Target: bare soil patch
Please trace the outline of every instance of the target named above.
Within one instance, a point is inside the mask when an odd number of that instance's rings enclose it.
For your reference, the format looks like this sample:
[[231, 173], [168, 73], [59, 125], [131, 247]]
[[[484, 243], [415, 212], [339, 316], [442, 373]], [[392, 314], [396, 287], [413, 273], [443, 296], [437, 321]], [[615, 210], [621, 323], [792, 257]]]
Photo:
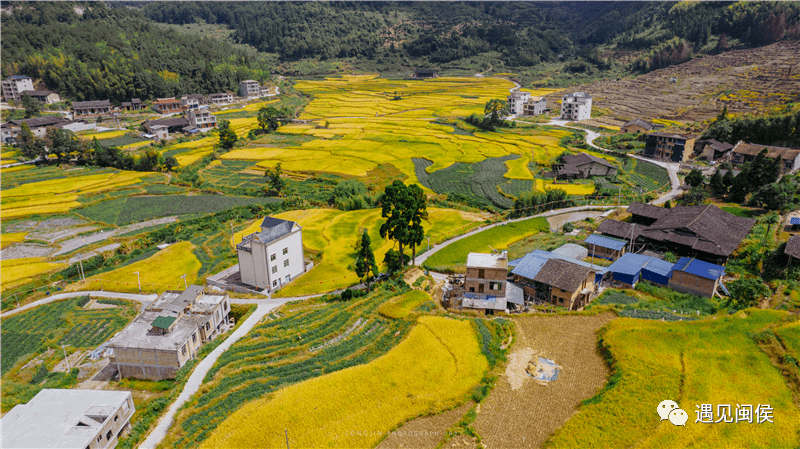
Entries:
[[[800, 41], [784, 41], [760, 48], [730, 51], [722, 54], [697, 58], [686, 63], [658, 70], [630, 79], [600, 81], [548, 95], [548, 104], [555, 104], [565, 92], [584, 91], [593, 96], [593, 106], [611, 110], [615, 117], [622, 120], [637, 118], [649, 119], [660, 118], [682, 121], [701, 121], [715, 117], [726, 105], [730, 113], [742, 113], [762, 110], [770, 106], [783, 104], [799, 95], [798, 86], [800, 82]], [[678, 82], [670, 81], [675, 76]]]
[[[540, 448], [550, 435], [574, 414], [582, 401], [591, 397], [605, 384], [609, 373], [604, 361], [598, 351], [597, 330], [616, 317], [612, 313], [592, 316], [535, 316], [515, 318], [519, 331], [517, 341], [509, 358], [506, 374], [497, 380], [497, 385], [481, 405], [481, 410], [473, 426], [483, 439], [483, 444], [488, 448]], [[528, 361], [537, 356], [551, 359], [564, 368], [559, 374], [558, 379], [546, 385], [539, 385], [525, 373]]]
[[436, 447], [438, 443], [444, 439], [446, 431], [456, 424], [469, 410], [472, 405], [472, 401], [454, 409], [436, 415], [417, 418], [406, 423], [390, 435], [377, 446], [378, 449], [413, 448]]
[[49, 257], [54, 251], [54, 249], [50, 247], [38, 244], [28, 243], [20, 243], [9, 246], [0, 252], [0, 259], [4, 260], [25, 258], [42, 257]]

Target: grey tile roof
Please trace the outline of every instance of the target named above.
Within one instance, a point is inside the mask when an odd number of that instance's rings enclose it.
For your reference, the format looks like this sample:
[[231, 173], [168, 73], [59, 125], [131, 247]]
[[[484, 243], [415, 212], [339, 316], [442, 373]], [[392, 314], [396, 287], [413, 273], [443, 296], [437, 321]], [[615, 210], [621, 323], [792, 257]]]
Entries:
[[628, 223], [606, 218], [601, 222], [596, 231], [602, 234], [625, 239], [631, 239], [635, 240], [641, 233], [641, 232], [649, 227], [639, 224]]
[[565, 260], [552, 258], [554, 259], [548, 259], [533, 279], [536, 282], [540, 282], [565, 291], [574, 292], [580, 288], [582, 284], [588, 277], [592, 270], [588, 268]]
[[800, 235], [793, 235], [787, 242], [784, 252], [788, 255], [800, 259]]
[[268, 216], [264, 218], [261, 224], [262, 231], [255, 234], [264, 244], [280, 238], [290, 233], [296, 223], [292, 221], [284, 220]]
[[648, 204], [636, 201], [628, 207], [626, 211], [631, 214], [638, 215], [654, 219], [659, 219], [666, 216], [670, 211], [670, 209], [668, 209]]
[[87, 108], [92, 107], [110, 107], [111, 105], [110, 100], [98, 100], [94, 101], [72, 102], [73, 109]]

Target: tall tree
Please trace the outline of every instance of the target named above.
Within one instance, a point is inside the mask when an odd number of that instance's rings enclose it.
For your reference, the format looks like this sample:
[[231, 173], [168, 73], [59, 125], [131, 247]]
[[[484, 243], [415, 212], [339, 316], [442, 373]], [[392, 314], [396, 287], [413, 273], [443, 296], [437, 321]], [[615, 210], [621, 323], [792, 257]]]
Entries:
[[407, 205], [407, 214], [409, 222], [409, 229], [407, 235], [407, 239], [406, 243], [410, 245], [412, 249], [412, 265], [415, 265], [416, 246], [421, 244], [424, 237], [424, 230], [421, 221], [428, 218], [427, 207], [427, 197], [420, 187], [415, 184], [407, 186], [409, 203]]
[[25, 110], [25, 118], [37, 117], [40, 116], [41, 110], [41, 103], [37, 100], [28, 95], [26, 91], [21, 94], [21, 99], [22, 105]]
[[355, 271], [361, 281], [367, 283], [367, 290], [370, 290], [370, 283], [373, 278], [378, 275], [378, 268], [376, 263], [374, 254], [370, 246], [371, 244], [371, 240], [366, 229], [365, 229], [362, 234], [356, 253], [356, 258]]
[[280, 194], [286, 185], [286, 180], [281, 177], [282, 173], [282, 168], [281, 163], [278, 163], [274, 170], [267, 168], [264, 175], [268, 180], [269, 189], [276, 192], [276, 193]]
[[397, 180], [391, 185], [386, 187], [384, 193], [379, 200], [382, 208], [382, 217], [388, 219], [380, 228], [381, 236], [396, 240], [399, 245], [399, 253], [403, 254], [403, 245], [412, 246], [412, 263], [415, 264], [415, 249], [422, 241], [424, 237], [424, 230], [421, 224], [422, 219], [427, 219], [427, 198], [421, 188], [416, 185], [407, 186], [401, 181]]
[[690, 186], [695, 187], [701, 186], [704, 182], [704, 178], [701, 171], [697, 169], [692, 169], [690, 173], [686, 176], [685, 180]]
[[238, 137], [234, 131], [230, 129], [230, 125], [228, 120], [223, 120], [220, 124], [219, 138], [221, 147], [226, 150], [230, 150], [235, 144], [238, 139]]

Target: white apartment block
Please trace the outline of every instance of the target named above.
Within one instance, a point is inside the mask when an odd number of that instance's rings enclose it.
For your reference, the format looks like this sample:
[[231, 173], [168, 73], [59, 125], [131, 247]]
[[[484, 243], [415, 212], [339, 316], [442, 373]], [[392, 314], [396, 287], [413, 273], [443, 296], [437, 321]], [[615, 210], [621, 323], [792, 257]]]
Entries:
[[526, 102], [530, 99], [531, 95], [529, 92], [513, 91], [507, 98], [507, 103], [512, 115], [521, 115], [523, 112], [523, 107]]
[[565, 120], [578, 121], [588, 119], [591, 117], [591, 113], [592, 97], [583, 92], [574, 92], [576, 93], [567, 94], [562, 97], [561, 112], [561, 118]]
[[191, 128], [192, 127], [203, 131], [215, 128], [217, 125], [217, 118], [207, 109], [200, 109], [196, 110], [189, 110], [187, 114]]
[[531, 97], [523, 106], [523, 116], [535, 116], [540, 115], [544, 113], [546, 109], [546, 99], [543, 97]]
[[209, 102], [216, 105], [228, 104], [233, 103], [233, 94], [225, 92], [227, 93], [213, 93], [208, 96]]
[[236, 246], [242, 283], [272, 292], [289, 282], [296, 277], [306, 272], [306, 267], [303, 254], [302, 227], [295, 222], [269, 217], [265, 217], [261, 224], [261, 231], [243, 237], [242, 242]]
[[119, 437], [130, 425], [129, 421], [135, 410], [131, 392], [124, 391], [63, 389], [43, 389], [26, 404], [17, 405], [2, 418], [2, 447], [7, 448], [106, 449], [116, 447]]
[[25, 91], [33, 91], [34, 89], [31, 78], [23, 75], [12, 75], [2, 82], [2, 94], [6, 101], [14, 100], [19, 101], [21, 100], [21, 93]]

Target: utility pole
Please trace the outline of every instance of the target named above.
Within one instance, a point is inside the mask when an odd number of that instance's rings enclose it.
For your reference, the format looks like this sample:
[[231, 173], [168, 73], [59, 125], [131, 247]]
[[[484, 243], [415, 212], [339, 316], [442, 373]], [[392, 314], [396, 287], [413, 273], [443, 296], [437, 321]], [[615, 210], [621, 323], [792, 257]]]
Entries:
[[65, 357], [65, 361], [67, 365], [67, 372], [68, 374], [71, 370], [69, 362], [65, 348], [67, 346], [72, 346], [68, 344], [66, 345], [61, 345], [62, 349], [64, 352]]
[[84, 270], [82, 266], [82, 259], [79, 259], [79, 263], [81, 275], [82, 281], [85, 282], [86, 278], [85, 279], [85, 274]]
[[180, 277], [183, 278], [185, 286], [185, 289], [188, 289], [188, 284], [187, 286], [186, 278], [188, 274], [185, 274]]
[[286, 445], [287, 449], [289, 449], [288, 433], [288, 429], [285, 429], [286, 443]]
[[621, 186], [618, 186], [618, 207], [620, 206], [621, 198]]
[[142, 290], [141, 290], [140, 273], [138, 271], [134, 273], [137, 275], [137, 281], [139, 289], [140, 294]]
[[426, 237], [428, 242], [428, 246], [426, 251], [430, 249], [430, 237]]
[[633, 252], [633, 250], [634, 246], [633, 246], [635, 231], [635, 223], [633, 223], [632, 227], [630, 243], [630, 247], [629, 252]]

